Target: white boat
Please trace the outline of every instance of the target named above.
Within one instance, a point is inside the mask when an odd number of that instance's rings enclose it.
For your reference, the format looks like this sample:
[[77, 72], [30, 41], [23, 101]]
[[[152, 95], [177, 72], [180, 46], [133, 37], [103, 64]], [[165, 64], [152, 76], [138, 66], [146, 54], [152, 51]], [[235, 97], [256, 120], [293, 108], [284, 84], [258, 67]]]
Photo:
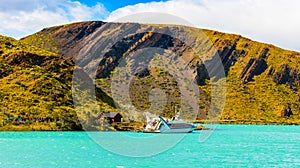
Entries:
[[147, 119], [148, 123], [144, 131], [146, 133], [188, 133], [192, 132], [195, 128], [195, 126], [194, 125], [184, 121], [178, 117], [173, 117], [173, 119], [169, 121], [170, 120], [166, 120], [160, 116], [159, 115], [159, 119], [155, 118], [153, 120], [149, 121], [147, 117]]

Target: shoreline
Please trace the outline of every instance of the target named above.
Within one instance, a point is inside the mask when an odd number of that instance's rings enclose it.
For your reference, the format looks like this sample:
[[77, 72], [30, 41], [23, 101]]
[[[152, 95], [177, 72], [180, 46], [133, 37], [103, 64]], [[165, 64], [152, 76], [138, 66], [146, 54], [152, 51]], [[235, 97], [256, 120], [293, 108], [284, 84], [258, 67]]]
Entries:
[[[9, 125], [11, 126], [6, 125], [5, 128], [1, 127], [0, 128], [0, 132], [141, 132], [132, 126], [132, 129], [121, 130], [123, 129], [109, 130], [100, 131], [98, 130], [94, 130], [74, 129], [57, 129], [45, 126], [46, 125], [33, 125], [15, 126]], [[209, 127], [204, 126], [207, 125], [263, 125], [282, 126], [300, 126], [300, 124], [294, 123], [252, 123], [254, 122], [249, 123], [248, 121], [234, 122], [227, 122], [221, 121], [218, 123], [212, 123], [212, 124], [201, 122], [197, 121], [199, 122], [193, 122], [193, 124], [194, 124], [203, 128], [204, 129], [197, 129], [200, 130], [209, 130]]]

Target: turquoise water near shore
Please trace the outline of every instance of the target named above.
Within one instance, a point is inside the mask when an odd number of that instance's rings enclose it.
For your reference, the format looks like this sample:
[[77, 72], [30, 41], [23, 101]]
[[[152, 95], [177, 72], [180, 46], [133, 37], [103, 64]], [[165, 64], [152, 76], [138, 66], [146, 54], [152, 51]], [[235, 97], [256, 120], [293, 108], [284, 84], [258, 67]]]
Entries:
[[[135, 167], [208, 167], [300, 167], [300, 126], [280, 126], [258, 125], [219, 125], [208, 140], [204, 142], [199, 142], [200, 131], [188, 134], [176, 145], [172, 148], [160, 154], [149, 157], [141, 158], [128, 157], [115, 154], [105, 150], [91, 139], [86, 132], [0, 132], [0, 167], [98, 167], [119, 168], [124, 167], [128, 168]], [[132, 136], [146, 137], [150, 134], [136, 133], [123, 133]]]

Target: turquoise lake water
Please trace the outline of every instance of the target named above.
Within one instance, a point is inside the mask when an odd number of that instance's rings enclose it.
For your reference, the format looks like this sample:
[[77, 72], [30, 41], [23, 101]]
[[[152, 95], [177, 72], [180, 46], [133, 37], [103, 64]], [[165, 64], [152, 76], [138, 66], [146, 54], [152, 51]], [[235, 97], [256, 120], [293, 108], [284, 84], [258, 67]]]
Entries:
[[[161, 167], [165, 168], [172, 167], [233, 167], [300, 167], [300, 126], [294, 126], [241, 125], [240, 125], [219, 125], [207, 141], [203, 142], [199, 142], [200, 130], [186, 135], [180, 142], [170, 149], [154, 156], [141, 158], [124, 156], [113, 153], [106, 150], [92, 140], [86, 132], [0, 132], [0, 167], [97, 167], [120, 168], [124, 167], [128, 168], [135, 167]], [[137, 133], [121, 133], [140, 138], [145, 138], [156, 135]], [[109, 133], [116, 136], [120, 133]], [[111, 145], [115, 145], [113, 139]]]

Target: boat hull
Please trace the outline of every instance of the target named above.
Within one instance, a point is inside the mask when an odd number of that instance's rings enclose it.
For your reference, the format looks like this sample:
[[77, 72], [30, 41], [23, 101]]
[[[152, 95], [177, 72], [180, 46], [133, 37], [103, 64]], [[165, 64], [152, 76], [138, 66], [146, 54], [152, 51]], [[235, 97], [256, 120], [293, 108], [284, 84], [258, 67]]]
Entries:
[[144, 130], [143, 133], [166, 133], [164, 134], [173, 133], [189, 133], [193, 132], [193, 129], [185, 128], [187, 129], [172, 129], [160, 131], [161, 130]]
[[191, 133], [193, 130], [193, 128], [179, 128], [177, 129], [168, 129], [160, 131], [162, 133]]

